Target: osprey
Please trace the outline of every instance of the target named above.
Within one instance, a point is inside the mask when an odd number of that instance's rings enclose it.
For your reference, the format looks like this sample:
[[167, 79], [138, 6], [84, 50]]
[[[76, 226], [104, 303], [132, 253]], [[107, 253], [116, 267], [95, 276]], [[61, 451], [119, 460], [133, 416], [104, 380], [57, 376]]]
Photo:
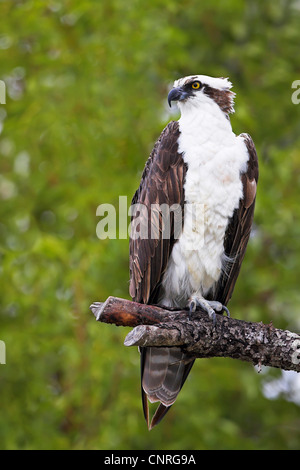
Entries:
[[[258, 176], [258, 162], [254, 143], [248, 134], [234, 135], [228, 115], [234, 111], [233, 100], [235, 95], [231, 90], [232, 85], [229, 79], [195, 75], [176, 80], [168, 96], [168, 102], [177, 101], [181, 114], [179, 121], [172, 121], [167, 125], [156, 143], [143, 171], [140, 185], [133, 198], [132, 205], [139, 204], [144, 210], [132, 215], [132, 231], [130, 241], [130, 294], [133, 300], [140, 303], [155, 304], [182, 309], [189, 307], [191, 314], [199, 305], [215, 321], [217, 312], [228, 311], [226, 306], [231, 297], [240, 269], [250, 234], [253, 217]], [[158, 424], [175, 401], [190, 371], [195, 359], [184, 353], [180, 347], [142, 347], [141, 352], [141, 382], [143, 409], [149, 429]], [[182, 219], [182, 229], [179, 236], [175, 237], [175, 213], [170, 211], [169, 221], [170, 225], [169, 236], [165, 238], [162, 228], [162, 214], [152, 209], [164, 205], [179, 207]], [[139, 220], [140, 230], [142, 225], [154, 231], [156, 236], [136, 236], [134, 220]], [[149, 425], [148, 401], [159, 404]], [[193, 207], [200, 208], [201, 217], [191, 214]]]

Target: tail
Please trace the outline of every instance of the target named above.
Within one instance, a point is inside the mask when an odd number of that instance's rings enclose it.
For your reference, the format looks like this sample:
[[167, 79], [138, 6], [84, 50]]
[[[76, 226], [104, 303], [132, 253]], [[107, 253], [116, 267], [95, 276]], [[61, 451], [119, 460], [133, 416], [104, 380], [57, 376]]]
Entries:
[[[151, 347], [146, 348], [141, 348], [141, 379], [142, 399], [144, 414], [149, 430], [159, 423], [175, 401], [190, 371], [195, 359], [185, 353], [178, 347], [167, 348], [161, 347]], [[151, 403], [160, 402], [149, 425], [149, 418], [148, 399]]]

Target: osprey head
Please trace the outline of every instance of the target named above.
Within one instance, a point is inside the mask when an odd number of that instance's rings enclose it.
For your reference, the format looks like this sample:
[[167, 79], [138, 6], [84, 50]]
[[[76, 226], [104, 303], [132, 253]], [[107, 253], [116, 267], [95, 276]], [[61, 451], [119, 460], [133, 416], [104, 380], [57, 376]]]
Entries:
[[208, 103], [208, 100], [211, 100], [218, 105], [223, 112], [227, 115], [234, 112], [234, 99], [235, 93], [231, 92], [230, 90], [232, 86], [231, 82], [226, 78], [215, 78], [203, 75], [194, 75], [192, 76], [188, 76], [175, 81], [173, 89], [168, 93], [168, 102], [170, 107], [172, 101], [177, 101], [180, 109], [183, 110], [186, 105], [192, 105], [200, 108], [204, 103]]

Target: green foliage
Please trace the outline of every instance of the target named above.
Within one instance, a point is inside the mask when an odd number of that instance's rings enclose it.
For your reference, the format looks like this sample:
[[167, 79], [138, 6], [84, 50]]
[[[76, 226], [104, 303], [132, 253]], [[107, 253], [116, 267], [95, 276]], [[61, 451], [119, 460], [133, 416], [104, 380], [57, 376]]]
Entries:
[[162, 424], [149, 433], [143, 420], [140, 400], [138, 351], [122, 346], [126, 330], [96, 323], [88, 308], [92, 300], [104, 300], [109, 295], [128, 297], [128, 240], [99, 240], [96, 235], [96, 207], [103, 202], [118, 205], [118, 195], [127, 195], [130, 200], [138, 184], [145, 161], [163, 126], [171, 119], [166, 102], [167, 91], [175, 78], [194, 73], [231, 77], [236, 94], [236, 114], [232, 118], [234, 131], [251, 133], [260, 157], [260, 177], [254, 232], [230, 307], [233, 316], [253, 321], [271, 322], [278, 327], [299, 330], [300, 220], [299, 190], [300, 158], [300, 107], [291, 103], [292, 82], [299, 78], [300, 13], [294, 1], [229, 0], [225, 2], [160, 0], [60, 1], [1, 0], [0, 77], [7, 85], [7, 104], [0, 106], [0, 191], [1, 207], [0, 230], [1, 340], [6, 342], [7, 364], [0, 367], [1, 413], [0, 441], [2, 449], [299, 449], [300, 435], [299, 405], [282, 396], [272, 401], [263, 396], [262, 383], [274, 371], [259, 375], [249, 364], [226, 360], [198, 360], [177, 402]]

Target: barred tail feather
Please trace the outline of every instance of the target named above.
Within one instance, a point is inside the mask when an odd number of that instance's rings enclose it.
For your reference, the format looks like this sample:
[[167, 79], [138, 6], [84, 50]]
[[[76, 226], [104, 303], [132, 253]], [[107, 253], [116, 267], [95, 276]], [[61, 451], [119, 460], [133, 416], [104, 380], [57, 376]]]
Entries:
[[[152, 347], [150, 348], [141, 348], [141, 375], [142, 397], [144, 413], [147, 423], [149, 429], [151, 429], [160, 422], [176, 399], [187, 377], [195, 360], [185, 353], [180, 348], [174, 347], [170, 348]], [[151, 403], [160, 402], [149, 426], [149, 415], [147, 398]]]

